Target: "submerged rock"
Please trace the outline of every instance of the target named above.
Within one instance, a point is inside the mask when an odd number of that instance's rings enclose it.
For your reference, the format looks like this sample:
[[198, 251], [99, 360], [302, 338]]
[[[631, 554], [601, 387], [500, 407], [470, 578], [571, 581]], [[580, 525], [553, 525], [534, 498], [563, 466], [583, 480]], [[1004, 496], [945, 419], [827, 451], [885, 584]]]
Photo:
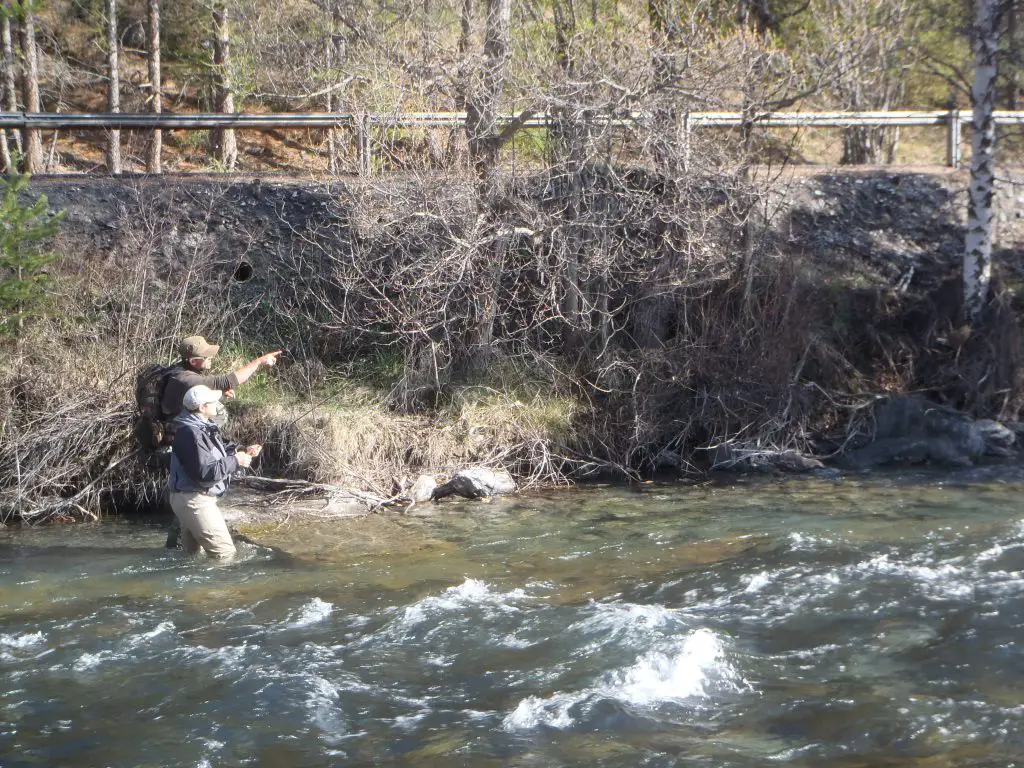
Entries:
[[510, 493], [516, 489], [516, 485], [510, 474], [503, 470], [496, 470], [480, 467], [456, 471], [448, 482], [434, 489], [431, 496], [432, 500], [437, 501], [451, 495], [458, 495], [469, 499], [487, 497]]

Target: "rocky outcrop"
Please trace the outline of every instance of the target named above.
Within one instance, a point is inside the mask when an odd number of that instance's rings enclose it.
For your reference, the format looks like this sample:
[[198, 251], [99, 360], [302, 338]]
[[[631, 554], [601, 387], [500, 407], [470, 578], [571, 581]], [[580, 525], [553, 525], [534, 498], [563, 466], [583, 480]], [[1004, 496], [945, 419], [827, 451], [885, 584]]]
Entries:
[[840, 463], [847, 468], [863, 469], [890, 464], [934, 464], [942, 466], [970, 467], [986, 456], [1013, 456], [1016, 452], [1016, 433], [1001, 423], [987, 419], [976, 420], [950, 407], [932, 403], [919, 396], [900, 396], [880, 401], [874, 408], [874, 430], [860, 438], [858, 447], [845, 453]]

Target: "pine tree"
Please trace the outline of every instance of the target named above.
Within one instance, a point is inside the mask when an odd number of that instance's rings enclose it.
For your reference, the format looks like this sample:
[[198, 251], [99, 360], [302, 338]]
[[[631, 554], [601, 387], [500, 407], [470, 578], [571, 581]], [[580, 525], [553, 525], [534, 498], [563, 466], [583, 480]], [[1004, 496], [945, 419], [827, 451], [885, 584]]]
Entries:
[[38, 313], [46, 303], [48, 275], [45, 269], [57, 256], [42, 249], [42, 243], [56, 233], [64, 212], [52, 213], [45, 195], [30, 203], [23, 201], [23, 194], [28, 186], [30, 178], [28, 174], [13, 174], [0, 179], [0, 297], [0, 334], [17, 334], [25, 318]]

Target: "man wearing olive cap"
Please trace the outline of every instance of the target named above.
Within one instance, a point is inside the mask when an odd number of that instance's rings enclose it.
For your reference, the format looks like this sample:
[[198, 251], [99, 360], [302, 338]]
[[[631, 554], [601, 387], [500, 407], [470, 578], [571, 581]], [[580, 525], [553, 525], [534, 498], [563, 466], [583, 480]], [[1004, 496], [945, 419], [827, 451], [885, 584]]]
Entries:
[[181, 525], [183, 549], [192, 554], [203, 548], [211, 558], [231, 558], [235, 553], [235, 547], [216, 500], [227, 491], [232, 474], [240, 468], [248, 468], [261, 450], [260, 444], [240, 449], [235, 444], [225, 442], [218, 427], [213, 421], [222, 392], [203, 385], [198, 385], [188, 389], [183, 398], [183, 410], [176, 418], [168, 487], [171, 506]]
[[[179, 425], [176, 418], [183, 410], [183, 398], [192, 387], [203, 386], [222, 393], [228, 397], [234, 397], [236, 387], [247, 381], [262, 366], [273, 367], [281, 350], [266, 354], [225, 375], [213, 375], [209, 373], [213, 359], [219, 351], [219, 345], [211, 344], [202, 336], [191, 336], [181, 340], [178, 348], [181, 360], [168, 374], [164, 385], [161, 408], [165, 419], [172, 420], [168, 422], [170, 435]], [[178, 548], [181, 529], [176, 518], [168, 532], [165, 548]]]
[[175, 418], [182, 409], [182, 401], [185, 394], [191, 387], [201, 385], [224, 392], [227, 397], [233, 397], [235, 388], [248, 380], [262, 366], [273, 367], [281, 350], [268, 353], [246, 364], [240, 368], [226, 375], [213, 375], [209, 373], [213, 359], [219, 351], [219, 345], [209, 343], [201, 336], [191, 336], [182, 340], [179, 345], [180, 363], [170, 373], [166, 382], [161, 405], [165, 418]]

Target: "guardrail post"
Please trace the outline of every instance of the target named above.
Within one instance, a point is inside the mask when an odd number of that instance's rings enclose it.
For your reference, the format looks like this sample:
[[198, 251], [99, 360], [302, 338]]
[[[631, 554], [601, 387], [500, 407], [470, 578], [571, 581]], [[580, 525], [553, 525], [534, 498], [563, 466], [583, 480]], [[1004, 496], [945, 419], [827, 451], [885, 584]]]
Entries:
[[961, 121], [960, 110], [956, 108], [951, 108], [947, 118], [947, 165], [955, 169], [959, 169], [962, 158], [961, 146], [962, 140], [962, 125]]
[[373, 160], [372, 154], [371, 131], [371, 122], [369, 114], [364, 114], [359, 119], [357, 131], [359, 172], [361, 176], [368, 176], [372, 175]]

